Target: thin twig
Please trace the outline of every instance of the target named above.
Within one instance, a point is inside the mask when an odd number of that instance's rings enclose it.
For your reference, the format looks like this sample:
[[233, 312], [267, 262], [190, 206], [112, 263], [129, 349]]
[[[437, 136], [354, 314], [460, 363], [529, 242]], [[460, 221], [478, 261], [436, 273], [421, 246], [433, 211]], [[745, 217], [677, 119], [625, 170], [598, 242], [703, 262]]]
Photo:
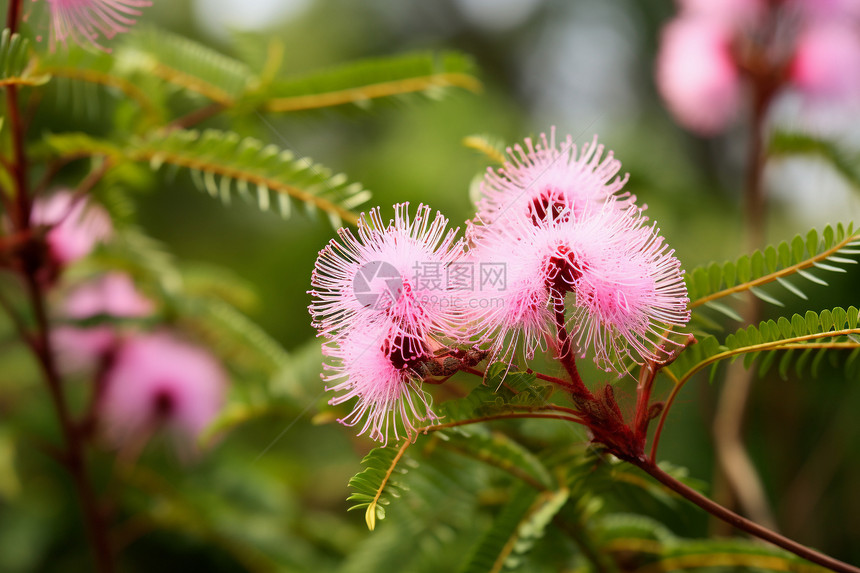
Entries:
[[660, 469], [653, 461], [633, 459], [627, 461], [638, 467], [656, 479], [661, 483], [714, 516], [739, 529], [758, 538], [769, 542], [811, 562], [840, 573], [860, 573], [860, 568], [854, 566], [809, 548], [796, 542], [739, 515], [701, 494]]

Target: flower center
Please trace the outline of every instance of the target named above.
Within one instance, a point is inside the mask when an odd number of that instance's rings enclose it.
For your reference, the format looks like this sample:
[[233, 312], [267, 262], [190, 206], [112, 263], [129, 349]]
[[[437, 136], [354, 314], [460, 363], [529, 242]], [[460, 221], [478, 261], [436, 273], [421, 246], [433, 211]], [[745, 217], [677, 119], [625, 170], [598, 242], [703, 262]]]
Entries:
[[560, 190], [548, 187], [542, 194], [534, 198], [528, 207], [529, 215], [533, 224], [537, 226], [541, 225], [546, 222], [553, 223], [563, 223], [570, 220], [572, 213], [572, 205], [568, 204], [565, 194]]
[[169, 418], [175, 410], [176, 406], [175, 396], [166, 388], [161, 388], [154, 394], [152, 402], [152, 409], [155, 420], [163, 420]]
[[419, 363], [426, 361], [431, 356], [422, 338], [406, 334], [397, 334], [390, 338], [386, 339], [382, 346], [382, 350], [389, 358], [393, 366], [399, 370], [409, 369], [413, 369], [417, 368]]
[[587, 264], [577, 259], [576, 254], [566, 246], [563, 245], [558, 247], [555, 254], [549, 258], [547, 265], [547, 286], [556, 293], [562, 296], [569, 292], [574, 291], [576, 281], [581, 277], [583, 270], [587, 269]]

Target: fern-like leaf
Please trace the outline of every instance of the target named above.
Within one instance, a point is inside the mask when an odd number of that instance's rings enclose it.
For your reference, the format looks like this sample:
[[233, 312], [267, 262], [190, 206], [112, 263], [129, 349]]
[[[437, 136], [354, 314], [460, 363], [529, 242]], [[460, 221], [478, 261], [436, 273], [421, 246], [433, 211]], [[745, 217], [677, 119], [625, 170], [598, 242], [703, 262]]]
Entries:
[[[357, 502], [349, 510], [366, 508], [365, 516], [367, 525], [370, 530], [375, 529], [377, 520], [385, 519], [385, 506], [390, 503], [390, 497], [399, 495], [402, 490], [402, 485], [399, 479], [407, 470], [398, 465], [402, 461], [406, 450], [411, 443], [406, 439], [399, 449], [387, 448], [374, 448], [362, 461], [365, 469], [351, 478], [348, 486], [354, 491], [347, 500]], [[414, 461], [403, 465], [414, 465]]]
[[153, 28], [141, 28], [127, 36], [125, 43], [117, 55], [127, 69], [150, 74], [187, 91], [198, 94], [226, 106], [231, 105], [257, 81], [248, 66], [191, 40]]
[[496, 573], [503, 570], [512, 570], [522, 564], [522, 556], [530, 550], [536, 540], [542, 536], [547, 525], [569, 499], [569, 491], [565, 488], [555, 491], [548, 491], [537, 493], [526, 486], [521, 486], [513, 489], [510, 499], [485, 535], [478, 544], [461, 571], [465, 573]]
[[473, 91], [480, 90], [480, 84], [473, 74], [473, 66], [470, 59], [462, 54], [454, 52], [446, 52], [439, 54], [425, 53], [364, 60], [292, 79], [275, 80], [265, 94], [258, 96], [266, 98], [262, 106], [264, 110], [272, 112], [290, 112], [349, 105], [365, 108], [373, 101], [400, 97], [410, 94], [422, 93], [432, 97], [438, 97], [451, 88], [463, 88]]
[[825, 569], [811, 564], [783, 550], [756, 542], [740, 539], [716, 539], [708, 540], [680, 538], [675, 535], [659, 522], [645, 516], [626, 514], [609, 514], [596, 521], [597, 540], [603, 552], [622, 555], [629, 559], [639, 555], [649, 563], [637, 570], [646, 573], [655, 573], [667, 571], [726, 567], [776, 571], [794, 571], [800, 573], [824, 573]]
[[55, 90], [60, 104], [76, 110], [91, 103], [80, 99], [88, 94], [93, 101], [98, 101], [97, 96], [92, 98], [92, 90], [80, 89], [79, 84], [98, 86], [114, 92], [118, 92], [123, 99], [135, 102], [147, 117], [149, 125], [156, 125], [163, 122], [166, 111], [160, 97], [152, 97], [159, 94], [155, 93], [147, 83], [153, 83], [146, 75], [133, 75], [134, 69], [124, 68], [112, 53], [89, 51], [75, 45], [69, 45], [66, 49], [44, 54], [37, 63], [37, 72], [54, 77]]
[[474, 426], [468, 426], [472, 431], [467, 434], [461, 433], [455, 433], [447, 434], [440, 432], [436, 434], [444, 437], [444, 442], [446, 447], [480, 461], [507, 471], [530, 485], [537, 490], [545, 490], [554, 486], [554, 480], [539, 458], [513, 439], [503, 433], [483, 431]]
[[828, 284], [812, 272], [846, 272], [840, 265], [858, 263], [852, 256], [860, 254], [860, 233], [855, 232], [852, 223], [845, 227], [841, 223], [835, 228], [827, 226], [820, 233], [813, 228], [805, 237], [798, 235], [793, 239], [740, 258], [736, 261], [696, 268], [687, 274], [686, 280], [692, 308], [706, 306], [736, 320], [740, 317], [731, 309], [718, 301], [725, 296], [748, 291], [768, 303], [782, 306], [781, 302], [774, 293], [763, 289], [767, 285], [777, 282], [794, 295], [805, 298], [805, 294], [795, 282], [790, 282], [789, 277], [796, 275], [817, 284]]
[[50, 79], [48, 75], [35, 73], [29, 56], [29, 41], [18, 34], [14, 34], [7, 28], [0, 33], [0, 87], [15, 85], [26, 85], [30, 86], [43, 84]]
[[[858, 309], [852, 306], [846, 310], [839, 307], [819, 313], [808, 311], [803, 316], [796, 314], [790, 319], [783, 317], [742, 328], [726, 337], [724, 344], [720, 344], [714, 336], [705, 337], [696, 344], [686, 349], [668, 369], [679, 385], [704, 368], [726, 359], [734, 359], [744, 354], [747, 368], [757, 358], [766, 352], [761, 371], [766, 371], [774, 362], [777, 355], [771, 351], [802, 351], [801, 357], [817, 350], [822, 358], [827, 351], [836, 349], [849, 350], [860, 348], [858, 321]], [[788, 367], [781, 363], [780, 369], [783, 373]], [[805, 362], [798, 364], [798, 368], [804, 366]]]
[[34, 150], [36, 155], [52, 154], [67, 159], [81, 158], [89, 156], [104, 156], [116, 161], [124, 158], [124, 150], [119, 146], [109, 140], [95, 138], [85, 133], [77, 132], [72, 133], [50, 134], [44, 135], [44, 147], [38, 147]]
[[189, 169], [196, 185], [213, 196], [219, 196], [226, 202], [230, 201], [234, 188], [243, 196], [250, 197], [250, 187], [254, 187], [260, 209], [267, 210], [271, 204], [270, 190], [275, 192], [282, 216], [287, 217], [291, 214], [291, 200], [304, 204], [311, 211], [318, 209], [326, 213], [336, 228], [344, 221], [355, 223], [357, 218], [350, 209], [367, 200], [369, 193], [358, 183], [349, 183], [343, 174], [333, 175], [329, 169], [306, 158], [298, 158], [291, 152], [252, 138], [242, 138], [235, 133], [212, 130], [198, 131], [173, 130], [135, 143], [129, 153], [134, 159], [148, 161], [155, 170], [167, 164]]

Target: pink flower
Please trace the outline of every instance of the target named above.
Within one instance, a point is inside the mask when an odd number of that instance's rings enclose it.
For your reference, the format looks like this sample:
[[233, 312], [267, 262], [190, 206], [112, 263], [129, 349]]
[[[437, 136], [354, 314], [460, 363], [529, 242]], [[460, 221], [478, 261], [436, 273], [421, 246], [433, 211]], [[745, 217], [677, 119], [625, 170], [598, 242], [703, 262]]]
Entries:
[[670, 325], [683, 325], [689, 320], [686, 291], [679, 262], [663, 244], [656, 228], [644, 226], [646, 220], [636, 208], [620, 209], [611, 200], [600, 208], [591, 209], [582, 216], [565, 218], [562, 224], [538, 226], [521, 222], [518, 228], [486, 228], [471, 255], [483, 264], [501, 264], [507, 269], [507, 285], [499, 292], [465, 293], [467, 297], [477, 297], [478, 303], [463, 303], [462, 307], [476, 309], [468, 314], [478, 340], [490, 340], [493, 357], [509, 358], [516, 343], [522, 338], [524, 355], [528, 360], [551, 334], [556, 311], [564, 307], [566, 294], [573, 293], [573, 314], [567, 322], [568, 329], [574, 335], [579, 355], [592, 353], [596, 363], [607, 369], [623, 369], [621, 361], [627, 358], [653, 360], [663, 352], [653, 341], [664, 342], [663, 329]]
[[223, 405], [226, 386], [226, 377], [221, 367], [209, 353], [202, 349], [180, 340], [167, 333], [154, 333], [130, 338], [123, 343], [117, 352], [113, 366], [106, 374], [104, 392], [100, 404], [100, 419], [109, 438], [119, 445], [140, 442], [160, 428], [166, 428], [182, 446], [193, 445], [193, 441], [214, 419]]
[[[112, 272], [78, 287], [70, 292], [63, 302], [63, 317], [70, 319], [83, 320], [103, 315], [120, 318], [144, 317], [152, 313], [154, 309], [152, 302], [141, 295], [135, 288], [130, 278], [122, 273]], [[119, 340], [116, 326], [105, 324], [99, 324], [88, 327], [82, 327], [62, 325], [55, 328], [52, 334], [55, 347], [63, 365], [72, 369], [82, 369], [91, 366], [107, 355], [115, 346]]]
[[735, 117], [740, 106], [741, 96], [741, 85], [740, 76], [731, 52], [733, 30], [717, 20], [699, 17], [681, 17], [671, 22], [663, 29], [656, 67], [656, 78], [658, 90], [679, 122], [689, 129], [705, 135], [714, 134], [725, 128]]
[[352, 426], [362, 423], [358, 436], [367, 433], [373, 439], [387, 444], [391, 432], [396, 440], [409, 436], [415, 429], [414, 421], [431, 420], [437, 418], [430, 409], [428, 396], [421, 389], [421, 377], [415, 369], [420, 361], [430, 359], [432, 343], [391, 323], [359, 321], [344, 335], [323, 345], [323, 351], [326, 358], [324, 381], [333, 385], [325, 389], [340, 393], [329, 401], [333, 406], [356, 398], [355, 404], [350, 414], [338, 421], [345, 425]]
[[109, 40], [119, 33], [127, 32], [136, 22], [136, 18], [142, 14], [140, 8], [152, 6], [151, 0], [47, 0], [50, 6], [51, 16], [51, 43], [52, 49], [59, 43], [66, 44], [69, 39], [82, 46], [92, 46], [108, 52], [99, 42], [100, 35]]
[[410, 219], [407, 202], [395, 206], [395, 219], [384, 225], [378, 209], [373, 209], [367, 218], [363, 213], [358, 224], [357, 239], [348, 228], [338, 230], [341, 241], [333, 240], [319, 253], [311, 280], [313, 301], [309, 307], [313, 322], [320, 334], [330, 338], [340, 335], [358, 320], [369, 322], [387, 322], [423, 336], [432, 331], [445, 332], [452, 328], [454, 315], [444, 302], [448, 266], [463, 253], [463, 243], [455, 240], [455, 230], [446, 231], [447, 219], [438, 213], [431, 219], [430, 207], [418, 206], [414, 219]]
[[[475, 221], [484, 225], [508, 225], [518, 221], [530, 221], [535, 224], [554, 220], [560, 212], [567, 212], [576, 218], [590, 205], [598, 205], [622, 189], [629, 176], [618, 176], [621, 165], [610, 150], [604, 157], [604, 146], [598, 144], [596, 136], [578, 150], [570, 135], [557, 147], [554, 127], [548, 140], [546, 134], [542, 134], [536, 146], [529, 137], [525, 141], [525, 149], [518, 144], [508, 150], [509, 160], [498, 171], [488, 170], [483, 182]], [[470, 232], [480, 232], [481, 226], [470, 227]]]
[[681, 16], [689, 16], [718, 21], [736, 26], [749, 25], [755, 22], [764, 16], [767, 9], [766, 0], [678, 0]]
[[45, 237], [50, 253], [55, 262], [61, 265], [66, 265], [87, 255], [98, 243], [107, 239], [112, 235], [113, 227], [108, 213], [98, 205], [88, 203], [85, 199], [75, 197], [73, 193], [66, 191], [61, 191], [46, 198], [35, 201], [32, 208], [31, 217], [32, 224], [50, 227]]
[[643, 220], [638, 220], [621, 234], [626, 238], [611, 245], [612, 252], [588, 259], [584, 265], [573, 289], [576, 297], [574, 314], [571, 320], [576, 326], [577, 345], [581, 350], [594, 349], [596, 363], [615, 367], [628, 359], [661, 360], [667, 354], [665, 330], [670, 327], [683, 327], [690, 319], [687, 291], [679, 261], [665, 243], [656, 226], [646, 227]]
[[796, 87], [811, 97], [832, 100], [849, 100], [860, 96], [860, 25], [856, 22], [852, 23], [834, 19], [810, 24], [803, 30], [798, 39], [795, 55], [790, 67], [790, 78]]
[[860, 18], [860, 4], [855, 0], [793, 0], [796, 9], [804, 16], [808, 18], [820, 21], [826, 20], [837, 21], [844, 21], [845, 18]]
[[408, 435], [414, 428], [413, 421], [433, 418], [420, 387], [422, 363], [431, 358], [433, 351], [442, 348], [441, 339], [455, 337], [457, 314], [449, 303], [448, 270], [463, 255], [463, 242], [454, 240], [455, 230], [446, 231], [447, 219], [438, 213], [432, 219], [429, 207], [419, 205], [414, 218], [409, 218], [408, 203], [395, 205], [395, 218], [385, 225], [377, 208], [359, 219], [357, 238], [347, 229], [339, 229], [340, 241], [332, 240], [319, 254], [311, 280], [313, 301], [309, 309], [320, 335], [329, 339], [324, 348], [330, 373], [324, 380], [337, 383], [329, 389], [342, 393], [330, 401], [335, 405], [356, 397], [355, 408], [340, 422], [352, 426], [364, 420], [360, 435], [368, 431], [372, 438], [386, 443], [391, 430], [398, 440], [403, 430]]

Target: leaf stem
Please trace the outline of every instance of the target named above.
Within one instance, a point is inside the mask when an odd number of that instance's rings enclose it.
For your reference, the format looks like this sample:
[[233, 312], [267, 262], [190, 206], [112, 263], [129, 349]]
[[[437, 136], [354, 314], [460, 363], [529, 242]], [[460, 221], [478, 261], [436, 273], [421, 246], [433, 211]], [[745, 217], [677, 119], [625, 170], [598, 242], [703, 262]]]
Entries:
[[771, 543], [811, 562], [840, 573], [860, 573], [860, 568], [854, 566], [809, 548], [743, 517], [733, 512], [696, 491], [665, 472], [650, 460], [628, 459], [627, 461], [643, 470], [664, 485], [714, 516], [739, 529], [753, 536]]
[[844, 248], [849, 244], [858, 240], [857, 234], [853, 234], [848, 236], [828, 249], [815, 256], [795, 264], [753, 280], [728, 288], [722, 290], [700, 298], [690, 303], [690, 309], [695, 308], [709, 302], [734, 294], [747, 291], [751, 288], [763, 285], [806, 269], [815, 266], [815, 263], [822, 261], [832, 256], [838, 251]]

